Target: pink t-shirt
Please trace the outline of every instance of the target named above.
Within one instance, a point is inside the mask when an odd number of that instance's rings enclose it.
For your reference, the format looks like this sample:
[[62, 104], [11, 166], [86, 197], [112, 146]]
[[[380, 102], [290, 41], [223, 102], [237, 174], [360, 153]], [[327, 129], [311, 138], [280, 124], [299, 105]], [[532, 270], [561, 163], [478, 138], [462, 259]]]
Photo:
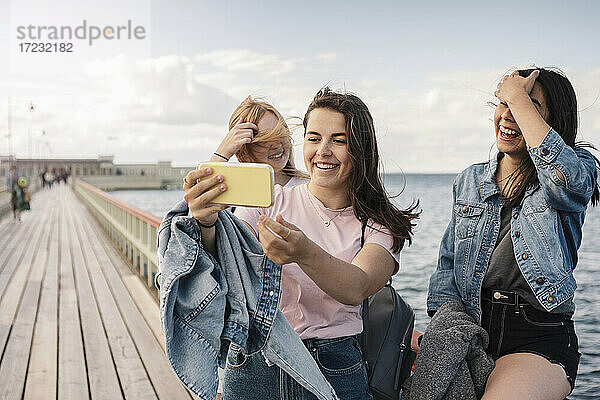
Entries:
[[[290, 187], [275, 186], [273, 207], [267, 208], [241, 208], [236, 212], [236, 216], [250, 225], [257, 232], [257, 224], [261, 213], [274, 219], [278, 213], [287, 221], [299, 227], [305, 235], [333, 256], [350, 263], [361, 248], [361, 223], [354, 215], [352, 207], [340, 212], [326, 208], [308, 189], [306, 184]], [[295, 262], [284, 266], [282, 270], [280, 309], [292, 326], [302, 339], [313, 338], [332, 338], [357, 334], [362, 332], [362, 320], [360, 314], [360, 307], [342, 304], [321, 290]], [[388, 230], [370, 221], [365, 231], [365, 243], [375, 243], [387, 249], [399, 265], [400, 253], [392, 253], [393, 239]], [[327, 228], [316, 210], [326, 221], [335, 217]], [[372, 226], [382, 231], [380, 232], [370, 227]]]

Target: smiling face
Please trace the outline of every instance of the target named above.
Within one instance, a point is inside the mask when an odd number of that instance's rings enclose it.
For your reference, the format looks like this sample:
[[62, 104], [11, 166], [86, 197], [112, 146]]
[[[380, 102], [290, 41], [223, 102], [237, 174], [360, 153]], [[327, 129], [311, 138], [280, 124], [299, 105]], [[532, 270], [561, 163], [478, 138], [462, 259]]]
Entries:
[[311, 186], [316, 186], [328, 189], [346, 189], [347, 182], [352, 172], [352, 165], [348, 151], [348, 142], [345, 117], [342, 113], [325, 108], [316, 108], [310, 112], [306, 126], [306, 132], [304, 137], [303, 152], [305, 165], [311, 177]]
[[[275, 172], [281, 171], [287, 164], [290, 154], [290, 145], [280, 140], [273, 142], [265, 142], [253, 143], [248, 146], [249, 153], [255, 162], [268, 164], [272, 166]], [[272, 112], [266, 112], [257, 124], [258, 132], [255, 137], [258, 137], [272, 131], [277, 128], [279, 121], [276, 115]]]
[[[499, 151], [512, 156], [526, 156], [526, 144], [520, 129], [515, 120], [508, 106], [504, 103], [500, 103], [496, 108], [494, 115], [494, 124], [497, 143], [497, 147]], [[537, 81], [534, 85], [530, 94], [530, 98], [541, 116], [546, 120], [548, 119], [548, 110], [542, 86]]]

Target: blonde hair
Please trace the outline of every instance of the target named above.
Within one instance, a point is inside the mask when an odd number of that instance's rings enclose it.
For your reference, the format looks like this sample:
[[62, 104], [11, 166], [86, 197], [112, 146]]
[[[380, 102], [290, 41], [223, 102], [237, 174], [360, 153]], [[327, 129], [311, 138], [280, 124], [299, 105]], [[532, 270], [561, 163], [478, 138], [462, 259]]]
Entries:
[[299, 170], [295, 167], [292, 147], [292, 136], [287, 124], [281, 114], [270, 104], [262, 100], [248, 96], [233, 112], [229, 121], [229, 129], [242, 122], [248, 122], [257, 124], [267, 112], [271, 112], [277, 117], [278, 121], [276, 126], [273, 130], [258, 137], [253, 137], [251, 143], [242, 145], [236, 154], [237, 159], [241, 162], [257, 162], [253, 159], [248, 146], [257, 143], [267, 143], [282, 142], [285, 148], [289, 150], [289, 157], [285, 166], [282, 170], [286, 175], [296, 177], [308, 178], [307, 174]]

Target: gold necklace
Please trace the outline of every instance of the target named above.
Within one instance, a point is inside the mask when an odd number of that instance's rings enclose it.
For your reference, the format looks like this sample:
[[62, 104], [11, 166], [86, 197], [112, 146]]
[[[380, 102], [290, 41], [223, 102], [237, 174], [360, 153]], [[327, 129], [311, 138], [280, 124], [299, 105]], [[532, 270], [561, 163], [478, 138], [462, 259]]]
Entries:
[[306, 194], [308, 198], [316, 213], [322, 221], [326, 227], [329, 227], [332, 221], [340, 215], [350, 207], [350, 206], [346, 207], [343, 209], [337, 212], [337, 214], [333, 217], [327, 220], [328, 219], [323, 218], [313, 201], [312, 202], [311, 196], [308, 189], [308, 184], [305, 185]]

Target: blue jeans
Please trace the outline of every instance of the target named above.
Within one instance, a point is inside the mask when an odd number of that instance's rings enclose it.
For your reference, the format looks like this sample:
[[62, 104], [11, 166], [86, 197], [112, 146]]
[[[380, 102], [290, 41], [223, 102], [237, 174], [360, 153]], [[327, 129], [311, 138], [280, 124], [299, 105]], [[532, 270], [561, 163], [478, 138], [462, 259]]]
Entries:
[[[232, 344], [229, 349], [224, 379], [223, 400], [253, 399], [270, 400], [316, 400], [313, 394], [301, 386], [288, 375], [275, 365], [269, 366], [261, 353], [256, 353], [251, 356], [247, 356], [240, 347]], [[303, 342], [315, 360], [319, 368], [327, 380], [332, 386], [341, 400], [373, 400], [368, 385], [367, 374], [357, 337], [350, 336], [331, 339], [307, 339]]]

